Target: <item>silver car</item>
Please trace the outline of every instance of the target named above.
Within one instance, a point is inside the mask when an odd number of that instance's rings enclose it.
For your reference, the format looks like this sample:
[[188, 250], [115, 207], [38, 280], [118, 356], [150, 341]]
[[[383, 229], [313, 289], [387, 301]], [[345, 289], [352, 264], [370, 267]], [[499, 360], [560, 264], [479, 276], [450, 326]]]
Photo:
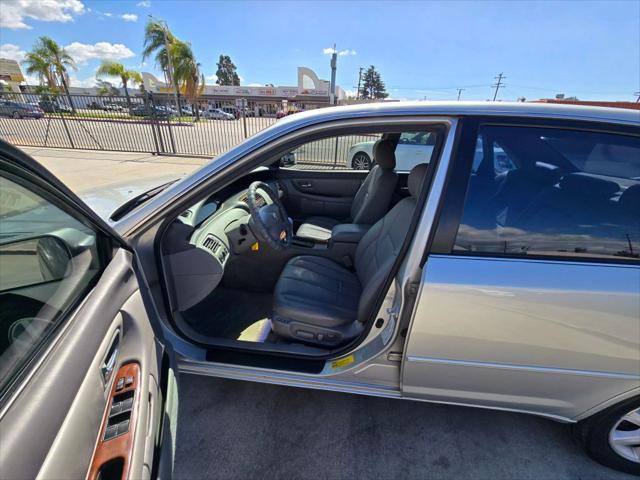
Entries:
[[[102, 219], [49, 173], [21, 151], [0, 142], [0, 328], [0, 478], [136, 478], [171, 475], [177, 412], [178, 372], [387, 397], [522, 412], [572, 424], [590, 456], [613, 468], [640, 474], [640, 123], [637, 111], [538, 104], [418, 102], [321, 109], [287, 117], [179, 181], [161, 185], [124, 203]], [[372, 170], [337, 169], [317, 164], [281, 164], [280, 158], [302, 148], [320, 158], [365, 135], [379, 139], [372, 147]], [[396, 155], [402, 139], [420, 134], [432, 138], [433, 148], [415, 158], [407, 173], [396, 170]]]

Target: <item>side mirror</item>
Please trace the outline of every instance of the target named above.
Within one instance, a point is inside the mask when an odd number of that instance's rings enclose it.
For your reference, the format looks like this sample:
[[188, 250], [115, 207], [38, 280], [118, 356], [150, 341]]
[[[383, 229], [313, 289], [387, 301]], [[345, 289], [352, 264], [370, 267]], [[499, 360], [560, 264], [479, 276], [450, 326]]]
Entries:
[[296, 163], [295, 153], [293, 152], [289, 152], [281, 157], [279, 161], [279, 166], [282, 167], [289, 167], [295, 165]]
[[71, 254], [65, 243], [57, 237], [48, 235], [39, 237], [20, 240], [0, 245], [0, 268], [2, 272], [0, 279], [0, 291], [26, 287], [48, 282], [61, 280], [69, 274], [71, 269]]

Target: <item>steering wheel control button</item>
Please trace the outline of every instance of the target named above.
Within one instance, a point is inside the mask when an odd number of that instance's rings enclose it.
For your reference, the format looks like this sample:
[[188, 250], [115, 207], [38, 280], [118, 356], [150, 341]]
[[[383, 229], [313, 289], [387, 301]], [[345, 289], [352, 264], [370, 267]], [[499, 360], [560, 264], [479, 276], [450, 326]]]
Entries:
[[118, 379], [116, 385], [116, 391], [119, 391], [123, 389], [125, 384], [125, 379], [126, 378], [122, 377]]

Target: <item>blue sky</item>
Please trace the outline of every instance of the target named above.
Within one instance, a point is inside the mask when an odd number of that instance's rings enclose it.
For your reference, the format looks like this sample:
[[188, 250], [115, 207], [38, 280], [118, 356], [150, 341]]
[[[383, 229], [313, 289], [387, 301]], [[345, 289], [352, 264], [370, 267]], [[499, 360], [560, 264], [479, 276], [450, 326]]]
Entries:
[[80, 58], [79, 70], [73, 73], [72, 85], [90, 86], [101, 58], [116, 59], [133, 68], [157, 73], [152, 59], [143, 65], [141, 55], [144, 25], [149, 14], [166, 20], [177, 37], [190, 42], [207, 78], [214, 74], [219, 53], [231, 55], [244, 84], [296, 85], [296, 66], [309, 66], [322, 78], [330, 78], [329, 56], [322, 52], [336, 43], [339, 52], [337, 83], [346, 90], [355, 90], [359, 67], [373, 64], [380, 72], [392, 99], [456, 99], [456, 88], [464, 88], [462, 99], [486, 100], [494, 95], [491, 86], [497, 73], [504, 72], [506, 86], [498, 95], [505, 100], [547, 98], [559, 92], [585, 99], [634, 100], [633, 93], [640, 90], [640, 1], [496, 2], [475, 1], [427, 2], [290, 2], [134, 0], [121, 1], [58, 0], [58, 4], [5, 0], [0, 11], [0, 55], [19, 59], [31, 47], [39, 35], [49, 35]]

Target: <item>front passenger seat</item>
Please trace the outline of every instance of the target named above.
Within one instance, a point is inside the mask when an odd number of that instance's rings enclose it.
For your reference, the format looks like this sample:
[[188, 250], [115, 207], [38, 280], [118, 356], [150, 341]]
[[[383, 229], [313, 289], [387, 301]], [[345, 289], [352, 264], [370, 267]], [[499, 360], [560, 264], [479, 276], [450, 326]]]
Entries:
[[396, 164], [394, 144], [389, 140], [378, 140], [373, 149], [374, 165], [357, 192], [352, 205], [349, 218], [342, 221], [327, 217], [316, 216], [308, 218], [298, 229], [296, 233], [297, 237], [313, 240], [317, 242], [327, 242], [331, 237], [333, 227], [341, 223], [351, 223], [372, 225], [386, 214], [397, 183], [398, 178], [394, 170]]

